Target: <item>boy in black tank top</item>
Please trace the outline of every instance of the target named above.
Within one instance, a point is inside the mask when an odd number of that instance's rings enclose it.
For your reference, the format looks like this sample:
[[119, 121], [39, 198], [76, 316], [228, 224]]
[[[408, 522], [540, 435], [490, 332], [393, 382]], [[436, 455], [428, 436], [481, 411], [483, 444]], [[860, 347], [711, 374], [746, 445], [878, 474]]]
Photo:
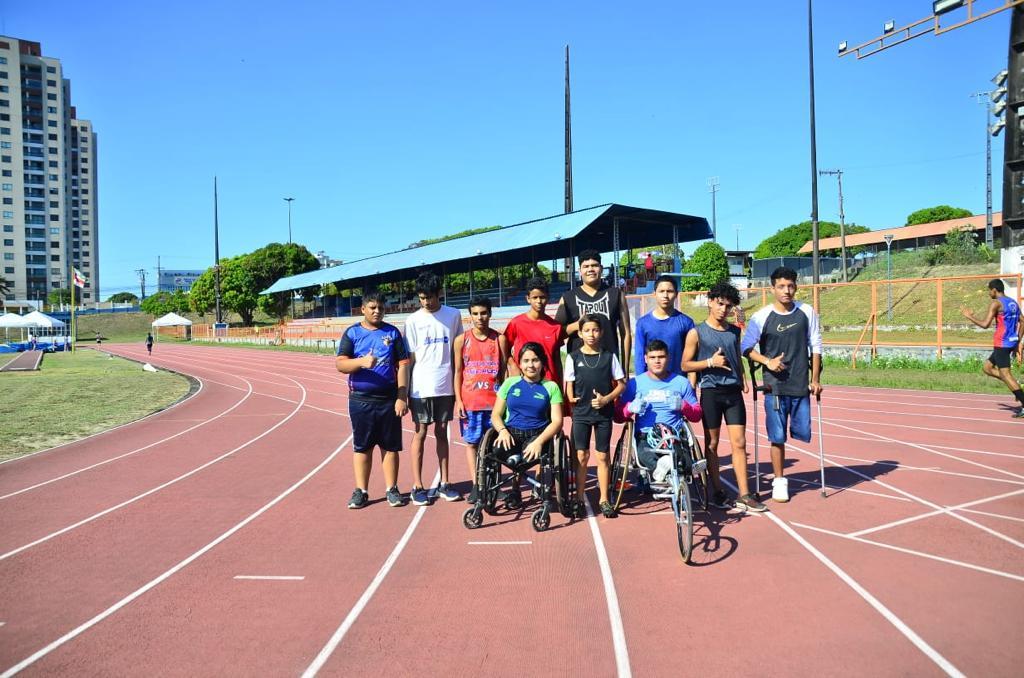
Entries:
[[708, 315], [706, 321], [688, 332], [684, 349], [683, 368], [689, 373], [699, 372], [700, 400], [702, 409], [708, 472], [714, 488], [710, 503], [719, 508], [730, 508], [730, 503], [720, 481], [718, 454], [722, 417], [726, 422], [732, 449], [732, 463], [740, 496], [736, 500], [737, 508], [758, 512], [766, 510], [766, 506], [748, 491], [745, 430], [746, 412], [743, 396], [748, 390], [740, 352], [740, 330], [728, 321], [728, 316], [740, 302], [738, 290], [727, 281], [720, 281], [708, 291]]
[[564, 374], [567, 401], [573, 404], [571, 436], [578, 460], [576, 485], [581, 504], [584, 499], [590, 450], [591, 432], [595, 433], [600, 510], [606, 518], [613, 518], [617, 514], [609, 500], [610, 468], [609, 452], [612, 428], [612, 414], [614, 399], [625, 389], [625, 376], [617, 356], [601, 347], [602, 329], [600, 319], [594, 315], [586, 315], [579, 322], [579, 332], [584, 344], [578, 349], [570, 352], [566, 359]]

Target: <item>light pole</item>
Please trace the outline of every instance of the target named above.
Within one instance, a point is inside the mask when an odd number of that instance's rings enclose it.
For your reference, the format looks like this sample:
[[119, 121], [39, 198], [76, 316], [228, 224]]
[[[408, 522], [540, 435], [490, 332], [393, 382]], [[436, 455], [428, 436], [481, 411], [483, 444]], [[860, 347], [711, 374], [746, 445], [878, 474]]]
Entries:
[[708, 189], [712, 196], [712, 219], [713, 241], [717, 242], [716, 202], [716, 196], [720, 185], [718, 176], [708, 178], [707, 183]]
[[893, 305], [892, 300], [892, 290], [891, 286], [892, 274], [891, 245], [893, 238], [893, 234], [885, 234], [884, 238], [887, 248], [887, 278], [888, 282], [887, 287], [887, 315], [888, 321], [892, 322], [892, 309]]
[[842, 266], [843, 282], [848, 282], [847, 257], [845, 238], [845, 220], [843, 204], [842, 179], [843, 169], [836, 169], [834, 170], [822, 170], [818, 173], [823, 176], [828, 175], [832, 175], [837, 176], [838, 182], [839, 215], [840, 221], [840, 235]]
[[820, 263], [819, 240], [818, 207], [816, 144], [815, 89], [813, 50], [813, 33], [812, 0], [808, 0], [807, 10], [808, 16], [809, 80], [810, 126], [811, 193], [812, 203], [811, 213], [812, 229], [812, 250], [813, 284], [818, 285], [820, 281]]
[[736, 249], [737, 253], [740, 249], [739, 240], [739, 235], [741, 228], [741, 224], [734, 224], [736, 235]]
[[[993, 248], [992, 187], [992, 172], [991, 143], [992, 137], [997, 136], [1005, 125], [1005, 121], [999, 117], [1006, 108], [1005, 97], [1008, 89], [1004, 86], [1008, 71], [1004, 70], [992, 77], [992, 82], [996, 85], [996, 89], [977, 93], [970, 95], [986, 107], [986, 218], [985, 243], [989, 248]], [[993, 116], [1000, 119], [993, 125]]]
[[295, 199], [292, 197], [286, 197], [282, 199], [287, 202], [288, 208], [288, 243], [291, 244], [292, 242], [291, 214], [291, 204]]

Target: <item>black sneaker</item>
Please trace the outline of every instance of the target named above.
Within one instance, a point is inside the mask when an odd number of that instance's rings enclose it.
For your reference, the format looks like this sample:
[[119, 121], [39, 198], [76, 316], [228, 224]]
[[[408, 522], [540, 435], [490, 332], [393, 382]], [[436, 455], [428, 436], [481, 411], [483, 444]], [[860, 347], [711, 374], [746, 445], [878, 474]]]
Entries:
[[710, 499], [710, 504], [716, 508], [723, 509], [727, 509], [732, 508], [733, 504], [729, 500], [728, 496], [724, 490], [716, 490], [712, 495]]
[[1024, 406], [1021, 406], [1012, 416], [1012, 418], [1024, 418]]
[[368, 504], [368, 493], [361, 489], [357, 488], [352, 493], [348, 506], [349, 509], [360, 509], [364, 507]]
[[580, 519], [585, 518], [587, 514], [586, 510], [585, 499], [579, 498], [575, 501], [574, 514], [575, 518]]
[[606, 518], [615, 518], [617, 515], [616, 511], [614, 507], [610, 502], [606, 501], [599, 502], [599, 508], [602, 514]]
[[736, 507], [751, 512], [763, 512], [767, 511], [766, 505], [759, 501], [755, 495], [751, 494], [747, 494], [738, 498], [736, 502]]
[[400, 507], [404, 505], [404, 501], [400, 492], [396, 485], [386, 491], [385, 498], [391, 507]]

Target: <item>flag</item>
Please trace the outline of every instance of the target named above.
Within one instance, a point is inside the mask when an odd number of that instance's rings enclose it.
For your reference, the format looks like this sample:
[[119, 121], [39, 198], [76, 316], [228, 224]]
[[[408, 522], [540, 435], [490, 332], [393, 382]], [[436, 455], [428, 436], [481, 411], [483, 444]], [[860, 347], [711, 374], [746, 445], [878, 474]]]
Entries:
[[73, 268], [73, 284], [80, 288], [84, 288], [87, 282], [86, 278], [77, 268]]

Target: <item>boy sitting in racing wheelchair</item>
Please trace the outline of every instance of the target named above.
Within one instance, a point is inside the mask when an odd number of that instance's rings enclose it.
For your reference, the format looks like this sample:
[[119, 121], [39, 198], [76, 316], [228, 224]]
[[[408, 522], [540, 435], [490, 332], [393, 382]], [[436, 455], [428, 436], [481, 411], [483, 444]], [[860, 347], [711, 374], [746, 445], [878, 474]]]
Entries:
[[[687, 378], [670, 369], [667, 344], [659, 339], [652, 339], [645, 347], [646, 372], [630, 379], [619, 401], [619, 412], [625, 419], [632, 413], [635, 417], [634, 428], [639, 462], [650, 472], [655, 482], [664, 482], [671, 468], [671, 444], [681, 444], [678, 434], [685, 426], [684, 419], [694, 423], [701, 420], [702, 410], [695, 393]], [[665, 444], [648, 444], [649, 433], [651, 438]], [[671, 428], [671, 432], [667, 432], [658, 424], [664, 424]], [[693, 462], [689, 455], [684, 455], [688, 465]]]

